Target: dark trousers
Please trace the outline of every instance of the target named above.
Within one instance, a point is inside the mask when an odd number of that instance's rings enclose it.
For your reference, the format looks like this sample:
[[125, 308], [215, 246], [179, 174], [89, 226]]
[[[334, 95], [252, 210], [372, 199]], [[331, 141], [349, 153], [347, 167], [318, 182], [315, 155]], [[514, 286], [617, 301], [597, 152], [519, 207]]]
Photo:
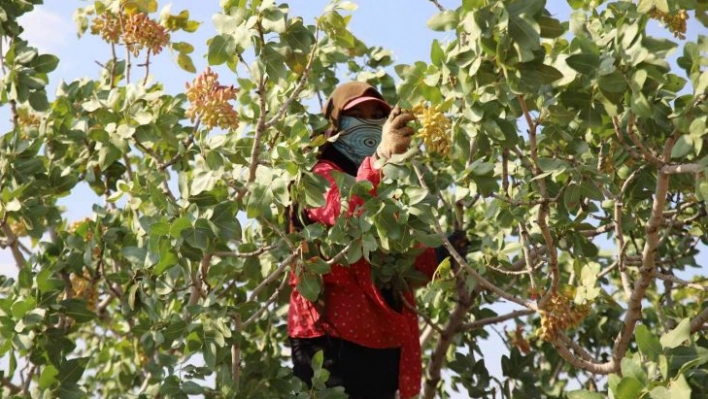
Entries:
[[294, 374], [303, 381], [310, 386], [313, 375], [311, 364], [312, 358], [319, 350], [323, 351], [324, 358], [323, 367], [330, 372], [330, 377], [326, 384], [329, 387], [342, 386], [351, 399], [394, 399], [398, 388], [398, 381], [400, 352], [400, 348], [380, 349], [368, 348], [348, 341], [333, 337], [324, 336], [315, 338], [289, 338], [292, 354]]

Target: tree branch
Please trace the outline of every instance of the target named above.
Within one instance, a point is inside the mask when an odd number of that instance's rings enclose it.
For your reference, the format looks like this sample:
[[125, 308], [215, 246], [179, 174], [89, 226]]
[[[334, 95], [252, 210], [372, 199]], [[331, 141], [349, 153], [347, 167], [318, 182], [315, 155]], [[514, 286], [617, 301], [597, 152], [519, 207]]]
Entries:
[[3, 233], [4, 233], [7, 239], [5, 244], [10, 247], [11, 252], [16, 264], [17, 268], [20, 269], [23, 267], [26, 262], [26, 260], [20, 249], [19, 244], [19, 240], [10, 227], [6, 224], [7, 216], [7, 211], [6, 211], [4, 219], [1, 224]]
[[423, 394], [422, 398], [427, 399], [431, 399], [435, 397], [436, 389], [441, 377], [441, 369], [444, 363], [446, 353], [454, 337], [471, 306], [473, 301], [466, 302], [461, 300], [456, 303], [455, 307], [450, 316], [443, 331], [440, 333], [440, 337], [428, 363]]
[[[549, 215], [549, 197], [545, 179], [541, 178], [536, 180], [539, 187], [539, 192], [544, 202], [540, 203], [537, 219], [537, 223], [545, 242], [549, 256], [549, 267], [551, 275], [551, 287], [539, 302], [542, 305], [549, 300], [552, 294], [556, 293], [560, 283], [560, 271], [558, 265], [558, 259], [554, 241], [547, 223], [547, 219]], [[532, 162], [532, 171], [535, 178], [542, 173], [539, 164], [536, 131], [537, 125], [532, 119], [531, 115], [524, 97], [518, 94], [517, 99], [521, 107], [529, 128], [529, 136], [530, 154]]]
[[691, 164], [666, 165], [662, 167], [662, 172], [666, 174], [676, 174], [685, 173], [700, 174], [705, 172], [706, 167], [699, 164], [695, 164], [691, 163]]
[[691, 332], [696, 332], [705, 328], [705, 323], [707, 323], [708, 321], [708, 308], [705, 308], [704, 310], [691, 320], [690, 326], [691, 328]]
[[646, 227], [646, 235], [645, 244], [642, 253], [642, 266], [639, 271], [640, 275], [634, 285], [634, 290], [628, 301], [628, 308], [624, 318], [624, 326], [615, 340], [612, 354], [615, 367], [619, 367], [620, 360], [624, 357], [633, 334], [635, 326], [641, 317], [642, 302], [648, 287], [653, 281], [656, 273], [655, 266], [655, 254], [658, 242], [659, 229], [662, 224], [663, 215], [669, 183], [669, 176], [661, 171], [658, 174], [655, 195], [649, 221]]

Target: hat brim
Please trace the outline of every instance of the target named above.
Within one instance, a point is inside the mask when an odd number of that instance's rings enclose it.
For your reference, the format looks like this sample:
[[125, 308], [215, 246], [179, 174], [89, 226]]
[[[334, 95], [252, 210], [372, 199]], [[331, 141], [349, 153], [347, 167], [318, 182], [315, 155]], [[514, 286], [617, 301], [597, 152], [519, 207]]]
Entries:
[[384, 108], [387, 112], [391, 113], [392, 107], [388, 103], [376, 97], [370, 96], [362, 96], [353, 99], [346, 103], [342, 109], [343, 110], [347, 110], [351, 109], [360, 104], [366, 102], [374, 102], [378, 104]]

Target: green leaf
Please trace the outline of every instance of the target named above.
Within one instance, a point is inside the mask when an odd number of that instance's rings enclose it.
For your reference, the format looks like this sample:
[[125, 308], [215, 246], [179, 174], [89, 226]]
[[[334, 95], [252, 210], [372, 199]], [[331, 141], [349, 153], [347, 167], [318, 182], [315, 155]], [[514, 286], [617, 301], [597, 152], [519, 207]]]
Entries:
[[194, 382], [190, 381], [186, 381], [185, 383], [184, 381], [181, 388], [184, 393], [188, 395], [201, 395], [205, 393], [205, 389], [201, 386]]
[[671, 331], [663, 335], [660, 339], [661, 346], [665, 349], [675, 348], [683, 344], [687, 340], [689, 339], [690, 333], [690, 321], [687, 317], [680, 322], [678, 326]]
[[182, 231], [192, 226], [191, 221], [185, 217], [181, 217], [174, 220], [171, 224], [169, 230], [169, 234], [174, 238], [180, 237]]
[[562, 36], [566, 31], [560, 21], [554, 18], [547, 16], [543, 15], [538, 18], [538, 22], [540, 27], [540, 36], [543, 38], [554, 38]]
[[588, 75], [594, 75], [597, 71], [600, 65], [600, 59], [597, 55], [584, 53], [585, 54], [575, 54], [570, 56], [566, 58], [566, 62], [570, 67], [579, 72]]
[[49, 103], [47, 97], [46, 91], [43, 89], [41, 90], [37, 90], [31, 91], [28, 98], [30, 105], [33, 109], [37, 111], [42, 112], [46, 111], [49, 107]]
[[[247, 198], [247, 205], [246, 207], [247, 217], [254, 218], [264, 215], [270, 215], [270, 205], [273, 199], [270, 190], [265, 186], [258, 184], [251, 184], [251, 191]], [[322, 196], [322, 204], [324, 204], [324, 196]]]
[[29, 297], [24, 300], [19, 300], [13, 304], [11, 308], [12, 312], [12, 317], [16, 319], [21, 319], [26, 313], [30, 311], [36, 307], [36, 301], [33, 297]]
[[621, 360], [621, 372], [624, 377], [630, 377], [635, 379], [640, 382], [641, 386], [646, 386], [648, 383], [647, 375], [642, 366], [637, 360], [630, 358], [626, 357]]
[[615, 399], [637, 399], [643, 388], [642, 384], [637, 380], [631, 377], [623, 377], [617, 386], [615, 394]]
[[51, 72], [55, 70], [59, 62], [59, 58], [51, 54], [43, 54], [33, 59], [30, 65], [36, 72], [46, 74]]
[[585, 390], [574, 390], [576, 391], [571, 391], [567, 392], [567, 395], [568, 399], [602, 399], [605, 397], [601, 394], [596, 392], [592, 392]]
[[179, 67], [188, 72], [195, 73], [196, 69], [193, 62], [191, 57], [185, 53], [179, 53], [177, 58], [177, 62], [179, 66]]
[[67, 385], [76, 384], [80, 379], [84, 372], [85, 368], [89, 361], [89, 357], [82, 357], [68, 360], [61, 364], [57, 377], [61, 384], [62, 385]]
[[208, 61], [210, 65], [219, 65], [231, 60], [234, 56], [236, 49], [236, 44], [231, 36], [223, 35], [218, 35], [210, 40], [208, 51]]
[[649, 361], [657, 362], [659, 356], [662, 352], [662, 347], [658, 338], [652, 334], [646, 326], [640, 323], [635, 330], [635, 338], [639, 349], [642, 355], [644, 355]]
[[691, 399], [692, 395], [691, 396], [692, 390], [686, 379], [685, 374], [680, 374], [675, 380], [671, 382], [670, 389], [671, 395], [671, 399]]
[[671, 156], [673, 158], [682, 158], [688, 155], [693, 150], [694, 146], [694, 140], [692, 136], [688, 134], [679, 137], [672, 149]]
[[573, 211], [573, 212], [577, 210], [580, 204], [581, 195], [580, 194], [580, 187], [576, 184], [570, 184], [566, 189], [563, 196], [564, 204], [568, 211]]
[[62, 301], [61, 304], [63, 306], [65, 314], [73, 319], [78, 323], [83, 323], [88, 322], [96, 318], [96, 314], [91, 311], [87, 308], [87, 302], [82, 299], [73, 298]]
[[297, 289], [300, 294], [306, 299], [312, 302], [316, 302], [319, 297], [322, 290], [322, 282], [320, 276], [312, 274], [306, 273], [300, 276], [300, 280], [297, 285]]
[[241, 230], [241, 226], [235, 214], [236, 210], [236, 205], [232, 202], [226, 202], [218, 205], [214, 208], [214, 212], [211, 221], [217, 229], [214, 232], [219, 238], [225, 241], [240, 238], [242, 233]]
[[451, 10], [446, 10], [436, 14], [427, 21], [427, 25], [431, 30], [438, 31], [446, 31], [454, 29], [458, 23], [458, 17], [456, 12]]
[[433, 65], [440, 66], [444, 60], [445, 55], [443, 50], [438, 40], [436, 39], [432, 41], [431, 50], [431, 62]]
[[598, 83], [601, 89], [604, 91], [612, 93], [622, 93], [626, 91], [627, 87], [627, 83], [624, 75], [617, 71], [615, 71], [607, 75], [600, 76], [598, 79]]
[[639, 116], [645, 118], [652, 118], [652, 112], [651, 107], [646, 98], [641, 92], [633, 92], [632, 95], [632, 102], [631, 107], [634, 112]]
[[532, 51], [540, 47], [540, 28], [536, 22], [529, 18], [514, 16], [509, 17], [509, 32], [511, 37], [516, 44], [521, 47], [523, 52], [527, 52], [530, 54], [530, 58], [521, 57], [519, 61], [530, 61], [533, 57]]
[[673, 399], [673, 397], [670, 390], [667, 388], [663, 386], [658, 386], [654, 388], [649, 392], [650, 399]]
[[54, 366], [50, 364], [45, 366], [42, 370], [39, 380], [39, 388], [42, 390], [46, 390], [48, 389], [57, 382], [58, 370]]

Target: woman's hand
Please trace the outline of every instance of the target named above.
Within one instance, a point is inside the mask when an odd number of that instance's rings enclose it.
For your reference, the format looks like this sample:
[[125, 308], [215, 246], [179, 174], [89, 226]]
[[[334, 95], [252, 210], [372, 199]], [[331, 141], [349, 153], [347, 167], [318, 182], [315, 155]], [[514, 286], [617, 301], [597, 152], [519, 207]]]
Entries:
[[391, 112], [382, 129], [382, 140], [377, 149], [376, 154], [379, 159], [387, 159], [396, 154], [401, 154], [407, 151], [411, 141], [411, 137], [414, 133], [413, 129], [406, 124], [416, 118], [411, 112], [404, 111], [397, 105]]

